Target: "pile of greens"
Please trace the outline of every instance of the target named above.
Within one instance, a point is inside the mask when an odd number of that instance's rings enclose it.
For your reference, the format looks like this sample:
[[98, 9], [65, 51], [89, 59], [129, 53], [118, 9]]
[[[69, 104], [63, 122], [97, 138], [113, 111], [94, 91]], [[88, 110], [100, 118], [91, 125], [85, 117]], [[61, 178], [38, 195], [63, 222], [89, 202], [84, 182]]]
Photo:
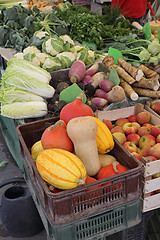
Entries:
[[28, 46], [33, 45], [40, 46], [39, 42], [39, 38], [37, 38], [33, 37], [33, 36], [36, 31], [40, 31], [42, 30], [46, 31], [51, 34], [55, 34], [59, 35], [63, 34], [68, 33], [68, 29], [67, 26], [64, 21], [63, 21], [56, 17], [54, 13], [52, 12], [48, 13], [44, 13], [40, 11], [37, 7], [34, 7], [33, 10], [24, 8], [20, 3], [19, 5], [11, 7], [12, 8], [4, 8], [6, 7], [1, 8], [0, 19], [0, 46], [7, 48], [11, 48], [17, 50], [17, 51], [21, 51]]
[[61, 9], [53, 8], [57, 17], [66, 22], [66, 23], [69, 27], [70, 31], [70, 35], [73, 40], [76, 40], [81, 43], [84, 41], [88, 42], [92, 42], [96, 44], [98, 49], [102, 49], [104, 47], [104, 43], [105, 39], [110, 38], [114, 38], [118, 36], [123, 36], [127, 35], [131, 32], [137, 32], [137, 30], [132, 28], [131, 23], [122, 16], [120, 15], [120, 11], [117, 9], [112, 9], [112, 11], [110, 6], [105, 6], [103, 9], [103, 14], [101, 15], [97, 14], [99, 13], [94, 13], [90, 12], [88, 8], [81, 6], [76, 6], [72, 5], [67, 11], [62, 11]]

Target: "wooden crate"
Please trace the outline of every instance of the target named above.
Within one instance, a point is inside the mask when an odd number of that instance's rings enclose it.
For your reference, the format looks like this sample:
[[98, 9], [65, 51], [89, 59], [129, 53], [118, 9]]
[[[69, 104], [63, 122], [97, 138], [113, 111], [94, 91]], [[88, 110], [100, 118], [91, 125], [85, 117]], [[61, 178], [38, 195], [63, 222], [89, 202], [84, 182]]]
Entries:
[[[160, 208], [160, 193], [156, 194], [153, 194], [153, 192], [159, 189], [160, 189], [160, 178], [155, 178], [154, 180], [152, 176], [156, 173], [160, 172], [160, 160], [152, 161], [151, 160], [146, 158], [142, 158], [144, 178], [143, 181], [143, 212], [146, 212], [155, 209]], [[114, 122], [119, 118], [127, 118], [131, 115], [138, 113], [137, 108], [138, 104], [135, 104], [135, 106], [118, 109], [109, 111], [98, 111], [97, 110], [96, 115], [100, 120], [107, 119], [113, 122]], [[160, 117], [153, 114], [150, 110], [151, 118], [150, 123], [154, 125], [159, 125], [160, 123]], [[143, 111], [148, 111], [148, 109], [145, 105]]]

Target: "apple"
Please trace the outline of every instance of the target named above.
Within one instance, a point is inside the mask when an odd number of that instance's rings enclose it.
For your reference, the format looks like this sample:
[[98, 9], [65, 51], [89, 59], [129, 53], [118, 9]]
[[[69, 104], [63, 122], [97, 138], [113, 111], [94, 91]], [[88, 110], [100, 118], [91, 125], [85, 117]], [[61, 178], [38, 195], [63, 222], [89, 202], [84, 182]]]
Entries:
[[137, 122], [132, 122], [132, 125], [137, 127], [138, 130], [141, 126], [138, 122]]
[[116, 126], [121, 126], [122, 128], [124, 124], [129, 122], [128, 119], [124, 118], [121, 118], [117, 119], [117, 121], [115, 123]]
[[141, 161], [141, 156], [136, 152], [134, 152], [130, 153], [136, 157]]
[[110, 130], [111, 130], [113, 126], [112, 127], [112, 122], [109, 120], [103, 120], [103, 122], [109, 129]]
[[142, 112], [138, 113], [136, 118], [138, 123], [140, 123], [142, 125], [145, 123], [149, 123], [150, 119], [150, 117], [151, 117], [149, 112]]
[[145, 134], [147, 135], [142, 136], [139, 141], [139, 148], [141, 149], [148, 145], [148, 146], [152, 146], [151, 147], [155, 145], [156, 143], [155, 137], [150, 134]]
[[156, 138], [156, 143], [160, 143], [160, 134], [158, 134]]
[[112, 134], [115, 132], [119, 132], [124, 133], [124, 132], [121, 126], [116, 126], [114, 127], [110, 130]]
[[129, 141], [126, 141], [123, 145], [126, 149], [127, 150], [131, 153], [133, 152], [137, 152], [137, 146], [133, 143]]
[[145, 123], [141, 126], [144, 127], [146, 127], [150, 129], [155, 125], [153, 125], [149, 123]]
[[151, 133], [151, 129], [149, 129], [149, 128], [144, 126], [143, 128], [143, 126], [139, 128], [137, 134], [142, 137], [143, 136], [147, 134], [150, 134]]
[[122, 128], [123, 128], [124, 133], [127, 135], [132, 133], [136, 133], [138, 130], [138, 128], [134, 125], [132, 124], [134, 123], [125, 123]]
[[152, 147], [151, 148], [148, 155], [150, 155], [154, 156], [158, 159], [160, 159], [160, 143], [157, 143]]
[[113, 135], [123, 146], [124, 141], [125, 143], [126, 141], [126, 137], [124, 133], [118, 132], [114, 132]]
[[148, 158], [154, 161], [158, 159], [154, 156], [149, 156], [151, 155], [147, 156], [144, 158]]
[[160, 102], [152, 102], [151, 107], [152, 111], [153, 110], [160, 115]]
[[143, 157], [145, 157], [149, 155], [150, 153], [151, 146], [147, 145], [141, 149], [138, 150], [139, 155]]
[[131, 115], [128, 117], [128, 121], [131, 122], [137, 122], [136, 115]]
[[160, 133], [160, 125], [156, 125], [152, 127], [151, 130], [151, 134], [155, 137], [157, 137]]
[[127, 135], [127, 139], [125, 140], [132, 142], [136, 145], [138, 145], [140, 138], [141, 137], [137, 134], [136, 133], [132, 133], [132, 134]]

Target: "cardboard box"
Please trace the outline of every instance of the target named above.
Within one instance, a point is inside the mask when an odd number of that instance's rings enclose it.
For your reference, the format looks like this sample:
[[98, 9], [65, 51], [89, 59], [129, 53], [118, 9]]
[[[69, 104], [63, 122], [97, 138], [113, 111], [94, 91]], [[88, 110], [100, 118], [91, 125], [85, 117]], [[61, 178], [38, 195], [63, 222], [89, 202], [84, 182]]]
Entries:
[[[146, 158], [142, 158], [142, 159], [144, 175], [143, 183], [144, 181], [143, 188], [143, 212], [145, 212], [158, 208], [160, 208], [160, 193], [156, 194], [153, 194], [153, 192], [160, 189], [160, 178], [157, 178], [153, 179], [152, 175], [156, 173], [160, 172], [160, 160], [152, 161], [151, 160]], [[135, 106], [118, 109], [109, 111], [98, 111], [97, 110], [96, 115], [100, 120], [107, 119], [113, 122], [113, 123], [119, 118], [127, 118], [131, 115], [138, 113], [137, 109], [140, 108], [144, 110], [141, 111], [147, 111], [147, 110], [146, 106], [139, 105], [138, 108], [136, 103]], [[150, 123], [154, 125], [159, 125], [160, 123], [160, 117], [159, 115], [157, 116], [150, 111], [151, 117]]]

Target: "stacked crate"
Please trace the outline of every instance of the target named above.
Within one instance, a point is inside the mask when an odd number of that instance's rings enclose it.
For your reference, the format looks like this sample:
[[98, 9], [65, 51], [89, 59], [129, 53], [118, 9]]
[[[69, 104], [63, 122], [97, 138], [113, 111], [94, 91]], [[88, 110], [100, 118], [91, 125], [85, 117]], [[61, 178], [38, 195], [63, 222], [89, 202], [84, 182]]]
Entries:
[[[111, 235], [140, 223], [142, 218], [142, 165], [140, 161], [130, 154], [122, 147], [115, 138], [115, 147], [111, 152], [117, 159], [120, 163], [126, 167], [128, 171], [103, 179], [72, 189], [56, 193], [51, 192], [46, 182], [42, 179], [37, 170], [36, 165], [31, 156], [30, 151], [33, 144], [41, 138], [42, 133], [48, 125], [54, 124], [58, 120], [57, 116], [56, 118], [45, 119], [29, 123], [22, 124], [17, 127], [17, 132], [21, 147], [21, 156], [23, 160], [25, 178], [29, 186], [43, 222], [49, 239], [60, 240], [80, 240], [99, 239]], [[95, 189], [91, 188], [101, 185], [101, 186]], [[88, 191], [89, 187], [93, 190]]]

